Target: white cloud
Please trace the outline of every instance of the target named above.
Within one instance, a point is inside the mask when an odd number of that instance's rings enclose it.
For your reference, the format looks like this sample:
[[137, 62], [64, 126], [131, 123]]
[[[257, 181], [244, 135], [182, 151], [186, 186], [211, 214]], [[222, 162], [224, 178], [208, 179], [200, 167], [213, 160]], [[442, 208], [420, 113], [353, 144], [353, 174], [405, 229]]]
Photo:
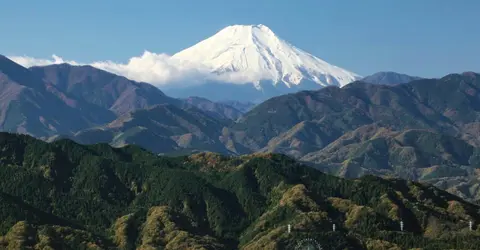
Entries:
[[53, 55], [51, 59], [43, 59], [24, 56], [8, 56], [11, 60], [25, 67], [40, 66], [55, 64], [67, 63], [73, 65], [89, 65], [112, 73], [124, 76], [132, 80], [146, 82], [158, 86], [164, 86], [167, 84], [172, 84], [184, 86], [203, 82], [207, 79], [211, 79], [211, 75], [209, 69], [201, 65], [196, 65], [190, 62], [180, 61], [171, 57], [166, 54], [158, 54], [146, 51], [140, 57], [131, 57], [126, 64], [109, 61], [101, 61], [89, 63], [82, 63], [74, 61], [65, 60], [59, 56]]
[[67, 63], [73, 65], [80, 65], [76, 62], [74, 61], [65, 61], [60, 57], [54, 54], [53, 56], [52, 54], [52, 59], [41, 59], [25, 56], [9, 56], [8, 58], [13, 61], [25, 67], [39, 66], [43, 66], [53, 64], [58, 64]]
[[25, 56], [8, 56], [11, 60], [25, 67], [40, 66], [67, 63], [73, 65], [89, 65], [136, 81], [149, 83], [159, 87], [182, 87], [184, 86], [203, 83], [207, 80], [240, 84], [248, 82], [258, 82], [258, 79], [268, 79], [272, 76], [263, 75], [262, 72], [256, 72], [249, 74], [245, 74], [242, 72], [223, 72], [221, 75], [210, 72], [212, 70], [201, 64], [185, 61], [181, 61], [166, 54], [158, 54], [146, 51], [141, 56], [133, 57], [126, 63], [120, 63], [108, 60], [88, 63], [79, 62], [71, 60], [65, 60], [61, 57], [53, 54], [51, 59], [36, 58]]
[[157, 85], [176, 84], [187, 85], [199, 83], [203, 82], [209, 76], [209, 70], [201, 65], [195, 65], [189, 62], [175, 60], [167, 54], [158, 54], [146, 51], [141, 56], [137, 57], [132, 57], [127, 64], [119, 64], [111, 61], [97, 62], [91, 64], [92, 66], [117, 74], [122, 75], [130, 79], [151, 83]]

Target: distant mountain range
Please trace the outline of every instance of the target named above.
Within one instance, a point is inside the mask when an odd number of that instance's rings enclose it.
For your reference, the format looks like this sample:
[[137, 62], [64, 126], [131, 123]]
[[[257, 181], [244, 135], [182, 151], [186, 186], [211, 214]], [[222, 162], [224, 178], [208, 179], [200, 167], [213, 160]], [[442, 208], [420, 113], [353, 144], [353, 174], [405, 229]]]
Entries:
[[[109, 143], [114, 146], [119, 147], [131, 144], [140, 145], [150, 151], [158, 153], [173, 152], [184, 149], [200, 149], [203, 151], [210, 151], [228, 154], [229, 152], [218, 139], [221, 134], [223, 128], [229, 125], [229, 122], [223, 119], [217, 119], [194, 107], [181, 108], [171, 104], [161, 104], [147, 109], [139, 110], [121, 116], [106, 125], [83, 130], [71, 136], [61, 138], [69, 138], [84, 144], [105, 143]], [[59, 139], [54, 137], [51, 139]]]
[[149, 84], [132, 81], [127, 79], [90, 66], [73, 66], [66, 64], [61, 64], [27, 69], [15, 63], [4, 56], [0, 56], [0, 87], [2, 94], [0, 101], [0, 130], [5, 131], [29, 134], [39, 138], [47, 138], [55, 135], [70, 136], [79, 131], [106, 124], [134, 111], [150, 108], [156, 105], [161, 105], [165, 104], [187, 109], [195, 107], [205, 111], [205, 116], [210, 116], [217, 119], [230, 120], [237, 119], [243, 112], [223, 103], [215, 103], [205, 99], [192, 96], [185, 101], [167, 96], [157, 88]]
[[306, 91], [275, 97], [259, 104], [232, 102], [215, 102], [197, 97], [182, 99], [171, 98], [149, 84], [136, 82], [89, 66], [73, 66], [64, 64], [26, 69], [1, 56], [0, 64], [1, 114], [1, 131], [24, 133], [49, 141], [69, 138], [81, 143], [90, 144], [102, 142], [118, 147], [133, 144], [141, 146], [157, 154], [175, 155], [206, 151], [218, 152], [227, 155], [235, 155], [263, 152], [283, 153], [329, 173], [346, 177], [357, 177], [367, 174], [398, 177], [428, 182], [468, 199], [475, 200], [479, 198], [476, 191], [479, 184], [476, 172], [480, 130], [479, 75], [474, 73], [452, 74], [439, 79], [416, 79], [408, 83], [389, 85], [384, 84], [386, 80], [372, 84], [361, 81], [356, 81], [341, 88], [333, 86], [314, 91]]

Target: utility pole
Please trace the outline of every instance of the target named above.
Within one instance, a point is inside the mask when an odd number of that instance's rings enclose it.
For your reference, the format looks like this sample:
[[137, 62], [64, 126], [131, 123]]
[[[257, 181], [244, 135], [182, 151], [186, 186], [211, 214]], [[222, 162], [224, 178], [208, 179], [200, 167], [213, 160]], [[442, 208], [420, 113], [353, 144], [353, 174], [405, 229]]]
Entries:
[[334, 223], [332, 227], [334, 232], [335, 232], [336, 228], [336, 225]]
[[291, 233], [291, 224], [288, 224], [288, 233]]
[[403, 219], [400, 223], [400, 228], [402, 232], [404, 227]]
[[469, 221], [469, 230], [472, 231], [473, 224], [472, 221]]

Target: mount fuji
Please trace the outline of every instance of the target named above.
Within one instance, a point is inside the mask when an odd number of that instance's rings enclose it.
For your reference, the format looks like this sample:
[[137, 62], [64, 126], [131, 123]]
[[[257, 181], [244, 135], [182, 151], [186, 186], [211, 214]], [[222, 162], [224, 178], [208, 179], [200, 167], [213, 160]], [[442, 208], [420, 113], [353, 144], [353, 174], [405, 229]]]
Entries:
[[343, 86], [353, 81], [361, 79], [359, 75], [328, 63], [292, 45], [279, 37], [266, 26], [261, 25], [235, 25], [226, 27], [211, 37], [204, 40], [189, 48], [175, 54], [171, 57], [176, 61], [199, 65], [210, 73], [204, 84], [179, 87], [172, 85], [167, 85], [162, 88], [166, 93], [176, 97], [200, 96], [217, 101], [230, 100], [259, 102], [274, 96], [305, 90], [317, 89], [328, 86]]

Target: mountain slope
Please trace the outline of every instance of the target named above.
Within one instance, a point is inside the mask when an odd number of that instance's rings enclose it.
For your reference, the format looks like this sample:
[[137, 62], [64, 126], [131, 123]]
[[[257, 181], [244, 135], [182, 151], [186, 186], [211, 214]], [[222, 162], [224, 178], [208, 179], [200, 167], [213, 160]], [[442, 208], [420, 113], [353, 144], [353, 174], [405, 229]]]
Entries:
[[31, 134], [40, 137], [45, 137], [56, 133], [63, 134], [68, 134], [97, 124], [104, 123], [115, 116], [107, 110], [98, 110], [93, 113], [81, 112], [89, 107], [88, 103], [77, 100], [64, 93], [52, 84], [37, 77], [29, 70], [0, 55], [0, 130], [14, 132]]
[[[426, 180], [438, 175], [431, 171], [440, 172], [450, 167], [452, 172], [446, 172], [435, 178], [454, 177], [461, 177], [471, 174], [475, 174], [474, 170], [480, 162], [478, 162], [477, 155], [480, 149], [476, 148], [465, 141], [458, 138], [427, 130], [411, 129], [400, 131], [396, 131], [373, 125], [366, 125], [345, 134], [322, 149], [307, 154], [300, 159], [307, 162], [319, 163], [324, 166], [330, 165], [332, 173], [346, 177], [357, 177], [367, 174], [372, 174], [384, 176], [392, 176], [412, 180]], [[347, 176], [341, 170], [346, 166], [361, 170]], [[428, 171], [429, 176], [423, 175], [424, 171]]]
[[[313, 239], [325, 249], [474, 249], [480, 242], [480, 233], [476, 226], [468, 232], [468, 221], [480, 222], [479, 207], [433, 187], [401, 180], [386, 180], [369, 176], [352, 181], [327, 175], [280, 155], [264, 154], [229, 157], [208, 153], [172, 158], [156, 156], [134, 147], [115, 149], [103, 144], [82, 146], [64, 139], [50, 144], [25, 136], [0, 133], [0, 147], [3, 151], [0, 172], [0, 235], [0, 245], [5, 248], [54, 248], [71, 249], [80, 247], [95, 249], [291, 249], [307, 238]], [[405, 222], [404, 232], [399, 231], [400, 220]], [[334, 232], [330, 229], [333, 223], [337, 226]], [[287, 230], [287, 225], [291, 225], [291, 234]]]
[[[335, 133], [337, 138], [346, 132], [351, 131], [363, 125], [374, 124], [396, 130], [401, 130], [412, 128], [433, 129], [437, 131], [451, 135], [469, 137], [472, 143], [478, 143], [478, 137], [464, 135], [464, 133], [475, 133], [475, 126], [480, 118], [480, 100], [476, 97], [480, 92], [480, 75], [471, 73], [449, 75], [439, 79], [426, 79], [418, 80], [405, 84], [392, 86], [382, 85], [374, 85], [361, 82], [354, 82], [342, 88], [329, 87], [316, 91], [305, 91], [273, 98], [258, 105], [242, 117], [230, 130], [230, 134], [244, 135], [241, 140], [234, 140], [253, 150], [258, 150], [268, 145], [270, 140], [285, 133], [301, 122], [310, 121], [327, 130], [328, 134]], [[332, 142], [331, 138], [324, 141], [323, 145]]]
[[143, 109], [158, 104], [163, 104], [167, 103], [180, 105], [180, 101], [167, 96], [157, 88], [149, 84], [136, 82], [120, 76], [89, 66], [74, 66], [67, 64], [59, 64], [40, 67], [29, 68], [36, 76], [53, 84], [61, 91], [77, 99], [81, 100], [99, 108], [110, 110], [117, 115], [121, 115], [137, 109]]
[[373, 84], [381, 84], [390, 85], [407, 83], [416, 80], [423, 79], [415, 76], [411, 76], [394, 72], [379, 72], [372, 75], [362, 78], [361, 81]]
[[225, 104], [234, 108], [238, 110], [243, 113], [246, 113], [252, 109], [256, 104], [251, 102], [243, 102], [228, 100], [224, 100], [226, 101], [219, 102]]
[[192, 96], [187, 98], [183, 100], [186, 104], [192, 105], [210, 115], [215, 118], [222, 120], [229, 120], [236, 121], [244, 112], [241, 111], [227, 104], [218, 102], [213, 102], [207, 99], [199, 97]]
[[476, 148], [460, 139], [425, 130], [418, 130], [394, 131], [379, 127], [368, 125], [347, 133], [321, 150], [309, 153], [301, 158], [302, 161], [313, 163], [320, 167], [323, 171], [343, 177], [354, 178], [369, 174], [387, 177], [394, 177], [430, 183], [464, 198], [476, 201], [480, 200], [478, 194], [472, 193], [470, 189], [478, 185], [479, 173], [477, 169], [480, 164], [480, 148]]
[[[0, 131], [5, 131], [29, 134], [44, 139], [55, 137], [69, 137], [80, 131], [89, 129], [109, 123], [120, 117], [136, 110], [147, 109], [156, 105], [168, 104], [187, 110], [192, 109], [193, 104], [167, 96], [157, 88], [149, 84], [132, 81], [127, 79], [90, 66], [74, 66], [66, 64], [52, 65], [27, 69], [15, 63], [4, 56], [0, 56], [0, 89], [2, 93], [0, 97]], [[223, 119], [238, 117], [240, 112], [223, 104], [215, 104], [215, 108], [222, 109], [216, 115], [217, 119], [221, 113], [225, 116]], [[209, 105], [195, 104], [201, 109], [215, 117], [215, 112], [209, 109]], [[90, 139], [87, 141], [102, 140], [102, 137]]]
[[130, 144], [140, 145], [144, 148], [155, 153], [167, 153], [189, 149], [194, 149], [205, 150], [224, 153], [230, 153], [218, 139], [224, 126], [227, 126], [230, 121], [222, 120], [217, 120], [213, 117], [192, 106], [182, 108], [169, 104], [155, 105], [147, 109], [139, 110], [123, 115], [106, 125], [92, 128], [80, 131], [72, 136], [68, 137], [80, 143], [86, 144], [103, 143], [109, 143], [114, 146], [119, 147]]
[[342, 86], [359, 79], [358, 75], [328, 63], [292, 45], [278, 37], [267, 27], [263, 25], [233, 25], [223, 29], [211, 37], [204, 40], [191, 47], [173, 55], [173, 59], [200, 65], [208, 70], [211, 76], [205, 84], [182, 88], [175, 88], [165, 89], [170, 95], [184, 97], [188, 95], [196, 95], [216, 101], [231, 99], [239, 101], [253, 101], [264, 100], [274, 96], [306, 89], [316, 89], [326, 86]]

